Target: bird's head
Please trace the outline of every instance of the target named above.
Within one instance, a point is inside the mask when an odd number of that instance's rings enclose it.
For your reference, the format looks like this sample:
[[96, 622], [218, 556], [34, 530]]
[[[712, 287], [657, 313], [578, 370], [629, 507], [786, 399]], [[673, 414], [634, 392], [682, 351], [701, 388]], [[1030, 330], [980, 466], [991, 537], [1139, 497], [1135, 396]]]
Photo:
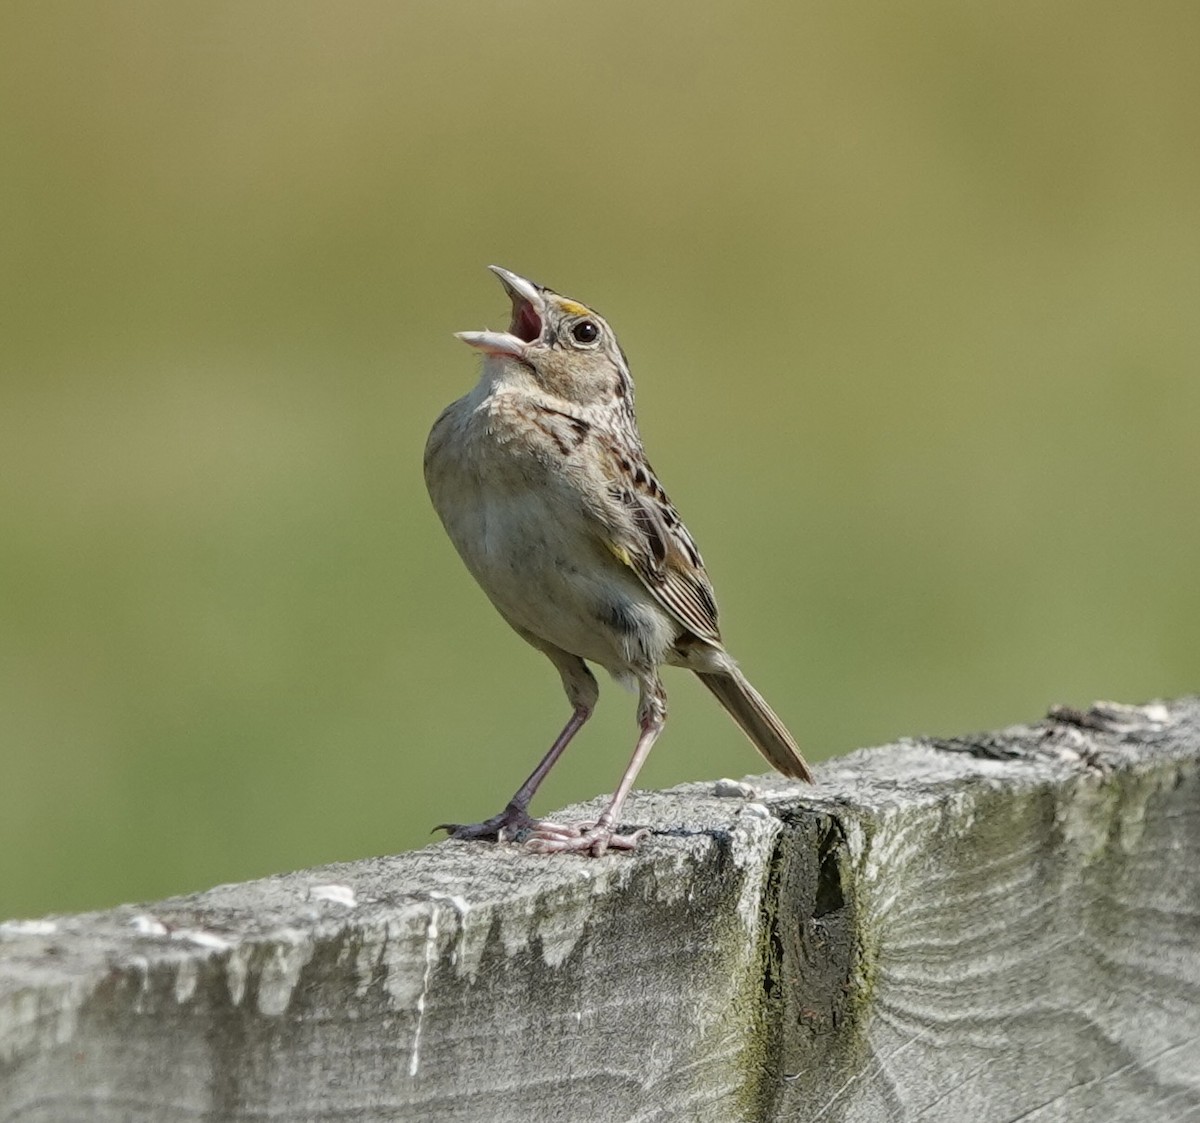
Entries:
[[490, 376], [498, 379], [530, 377], [547, 393], [576, 405], [605, 405], [630, 396], [631, 386], [626, 360], [611, 328], [599, 314], [577, 301], [565, 297], [498, 266], [491, 266], [510, 296], [513, 308], [508, 332], [482, 331], [457, 333], [459, 338], [485, 355]]

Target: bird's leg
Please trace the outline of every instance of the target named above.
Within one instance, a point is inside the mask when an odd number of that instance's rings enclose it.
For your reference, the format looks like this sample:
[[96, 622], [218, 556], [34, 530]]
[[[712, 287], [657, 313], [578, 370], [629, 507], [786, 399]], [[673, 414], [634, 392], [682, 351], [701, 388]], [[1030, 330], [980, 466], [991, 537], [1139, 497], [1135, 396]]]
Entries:
[[528, 815], [528, 807], [538, 788], [578, 731], [591, 716], [592, 706], [577, 705], [570, 719], [540, 762], [512, 797], [502, 812], [482, 822], [471, 824], [441, 824], [434, 830], [447, 830], [452, 838], [464, 840], [479, 839], [505, 839], [524, 832], [537, 830], [542, 824]]
[[598, 699], [598, 688], [595, 678], [582, 659], [545, 642], [513, 624], [519, 634], [549, 657], [559, 671], [565, 693], [573, 708], [571, 717], [549, 750], [499, 814], [477, 824], [444, 824], [434, 829], [444, 829], [455, 839], [496, 839], [502, 841], [522, 837], [543, 827], [554, 828], [556, 824], [544, 824], [529, 816], [528, 807], [535, 793], [575, 735], [591, 715]]
[[614, 831], [622, 806], [654, 744], [665, 726], [666, 714], [666, 698], [658, 677], [654, 674], [642, 680], [638, 714], [640, 733], [634, 752], [617, 788], [601, 816], [593, 823], [559, 825], [547, 822], [538, 825], [526, 843], [527, 848], [540, 853], [579, 852], [599, 857], [609, 848], [632, 850], [649, 831], [643, 828], [623, 835]]

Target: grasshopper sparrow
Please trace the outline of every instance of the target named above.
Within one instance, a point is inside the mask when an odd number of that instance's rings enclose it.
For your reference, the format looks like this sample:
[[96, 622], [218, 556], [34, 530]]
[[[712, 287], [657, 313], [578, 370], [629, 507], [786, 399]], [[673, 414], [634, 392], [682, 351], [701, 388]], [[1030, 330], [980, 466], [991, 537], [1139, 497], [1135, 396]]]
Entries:
[[[467, 567], [502, 616], [520, 636], [551, 659], [574, 712], [551, 748], [501, 813], [480, 824], [446, 826], [454, 838], [520, 838], [540, 852], [574, 851], [600, 855], [609, 847], [632, 849], [645, 831], [621, 834], [615, 830], [622, 805], [665, 722], [667, 704], [658, 669], [664, 664], [693, 670], [772, 765], [786, 776], [812, 782], [812, 774], [787, 729], [726, 653], [718, 630], [716, 602], [700, 554], [646, 459], [634, 414], [633, 389], [627, 361], [609, 324], [589, 308], [499, 267], [493, 267], [512, 300], [509, 331], [460, 332], [458, 337], [484, 355], [482, 377], [473, 390], [443, 411], [430, 432], [423, 464], [433, 506]], [[599, 691], [588, 662], [637, 687], [639, 735], [631, 761], [606, 809], [595, 823], [564, 825], [531, 819], [527, 809], [537, 788], [593, 710]]]

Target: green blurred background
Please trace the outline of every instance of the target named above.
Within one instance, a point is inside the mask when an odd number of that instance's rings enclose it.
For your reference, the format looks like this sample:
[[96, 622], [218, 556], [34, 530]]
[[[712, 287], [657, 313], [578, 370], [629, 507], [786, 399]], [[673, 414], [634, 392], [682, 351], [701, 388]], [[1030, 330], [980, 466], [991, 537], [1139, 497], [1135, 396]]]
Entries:
[[[1049, 702], [1176, 695], [1197, 688], [1200, 440], [1200, 7], [1193, 3], [909, 4], [244, 3], [10, 3], [0, 10], [0, 662], [0, 916], [85, 908], [423, 844], [433, 823], [497, 811], [567, 715], [553, 668], [509, 633], [465, 573], [429, 508], [419, 470], [424, 436], [441, 407], [473, 383], [478, 361], [450, 333], [505, 324], [507, 301], [485, 264], [498, 262], [597, 306], [615, 325], [632, 362], [650, 454], [707, 555], [731, 648], [816, 759], [908, 733], [962, 731], [1039, 717]], [[761, 770], [762, 763], [696, 682], [669, 672], [673, 722], [643, 775], [643, 787]], [[546, 787], [541, 809], [612, 789], [633, 742], [635, 700], [603, 682], [601, 710]]]

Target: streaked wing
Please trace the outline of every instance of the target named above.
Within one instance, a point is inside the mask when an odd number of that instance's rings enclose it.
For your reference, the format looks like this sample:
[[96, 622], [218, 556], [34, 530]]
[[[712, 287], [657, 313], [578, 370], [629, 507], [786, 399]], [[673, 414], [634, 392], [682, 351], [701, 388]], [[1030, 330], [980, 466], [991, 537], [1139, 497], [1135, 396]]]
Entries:
[[640, 457], [631, 465], [627, 455], [621, 457], [607, 490], [613, 508], [604, 513], [614, 553], [631, 567], [659, 603], [698, 638], [719, 644], [718, 609], [699, 551], [646, 461]]

